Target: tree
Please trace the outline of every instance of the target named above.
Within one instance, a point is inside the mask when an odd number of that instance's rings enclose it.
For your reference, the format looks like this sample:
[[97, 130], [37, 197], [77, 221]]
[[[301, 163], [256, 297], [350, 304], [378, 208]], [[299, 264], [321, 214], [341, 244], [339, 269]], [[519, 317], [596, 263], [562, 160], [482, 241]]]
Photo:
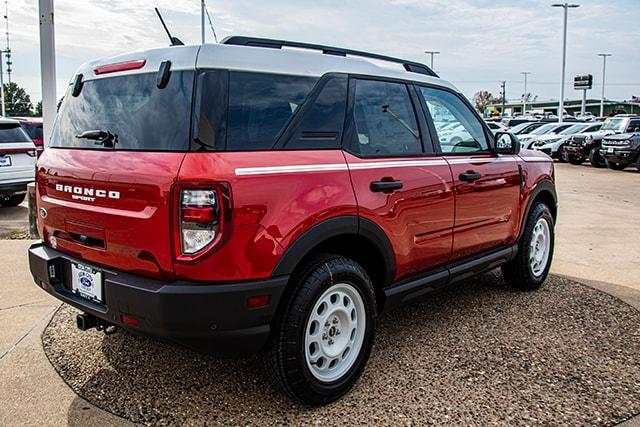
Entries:
[[480, 91], [475, 93], [473, 99], [475, 107], [481, 115], [483, 115], [488, 106], [495, 103], [501, 102], [501, 99], [496, 98], [488, 91]]
[[33, 116], [33, 105], [29, 96], [24, 89], [14, 82], [4, 84], [5, 110], [7, 116]]
[[[42, 101], [39, 101], [36, 105], [35, 109], [34, 114], [36, 117], [42, 117]], [[59, 111], [62, 101], [63, 103], [64, 97], [64, 96], [61, 98], [60, 98], [57, 104], [57, 111]]]

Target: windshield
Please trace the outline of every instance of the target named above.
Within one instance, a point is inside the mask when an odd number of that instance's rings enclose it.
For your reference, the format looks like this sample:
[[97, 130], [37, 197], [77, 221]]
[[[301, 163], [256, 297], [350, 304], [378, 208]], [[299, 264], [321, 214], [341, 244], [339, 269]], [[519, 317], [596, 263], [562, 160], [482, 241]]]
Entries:
[[531, 132], [530, 131], [530, 135], [542, 135], [547, 133], [553, 129], [558, 125], [556, 124], [547, 124], [538, 128]]
[[[162, 151], [189, 151], [189, 128], [193, 87], [193, 72], [172, 72], [169, 82], [162, 90], [157, 87], [155, 73], [124, 76], [91, 80], [84, 83], [78, 97], [71, 96], [70, 89], [65, 96], [52, 134], [51, 147], [100, 149]], [[77, 136], [91, 131], [99, 131], [110, 134], [114, 143], [107, 144], [94, 138], [78, 138]]]
[[558, 133], [558, 135], [570, 135], [581, 132], [581, 131], [585, 129], [590, 125], [584, 124], [575, 124]]
[[602, 130], [612, 130], [616, 132], [621, 132], [624, 130], [626, 122], [625, 119], [621, 118], [609, 118], [605, 120], [604, 124], [601, 129]]
[[32, 142], [31, 141], [27, 134], [23, 130], [20, 125], [21, 124], [15, 123], [17, 124], [0, 124], [0, 143]]

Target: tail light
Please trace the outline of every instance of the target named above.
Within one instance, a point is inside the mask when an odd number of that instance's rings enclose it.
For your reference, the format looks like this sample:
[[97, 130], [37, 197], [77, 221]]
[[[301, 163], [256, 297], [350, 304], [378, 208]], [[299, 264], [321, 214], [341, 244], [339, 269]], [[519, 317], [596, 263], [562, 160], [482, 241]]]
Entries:
[[179, 184], [174, 192], [177, 203], [176, 251], [178, 260], [188, 261], [203, 255], [222, 243], [229, 231], [230, 225], [231, 202], [228, 187], [224, 184], [217, 183], [213, 184], [196, 184]]

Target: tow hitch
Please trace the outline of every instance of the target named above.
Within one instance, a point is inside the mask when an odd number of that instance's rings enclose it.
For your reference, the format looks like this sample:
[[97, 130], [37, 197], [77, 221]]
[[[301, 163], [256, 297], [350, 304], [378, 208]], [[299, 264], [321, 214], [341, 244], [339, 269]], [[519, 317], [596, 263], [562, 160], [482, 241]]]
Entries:
[[86, 331], [90, 329], [95, 328], [99, 331], [103, 332], [107, 335], [111, 335], [117, 331], [117, 326], [107, 322], [92, 315], [87, 313], [77, 314], [76, 320], [77, 328], [82, 331]]

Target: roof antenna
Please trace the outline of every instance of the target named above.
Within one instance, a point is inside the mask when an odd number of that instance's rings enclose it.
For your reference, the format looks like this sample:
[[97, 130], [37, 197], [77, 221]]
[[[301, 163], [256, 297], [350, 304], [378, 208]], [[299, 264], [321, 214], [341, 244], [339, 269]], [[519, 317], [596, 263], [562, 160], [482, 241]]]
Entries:
[[218, 39], [208, 10], [205, 5], [205, 11], [213, 34], [215, 42], [218, 43]]
[[154, 8], [161, 22], [161, 23], [169, 38], [171, 43], [171, 46], [177, 46], [184, 45], [184, 44], [179, 38], [175, 37], [172, 36], [167, 27], [158, 9], [159, 8]]

